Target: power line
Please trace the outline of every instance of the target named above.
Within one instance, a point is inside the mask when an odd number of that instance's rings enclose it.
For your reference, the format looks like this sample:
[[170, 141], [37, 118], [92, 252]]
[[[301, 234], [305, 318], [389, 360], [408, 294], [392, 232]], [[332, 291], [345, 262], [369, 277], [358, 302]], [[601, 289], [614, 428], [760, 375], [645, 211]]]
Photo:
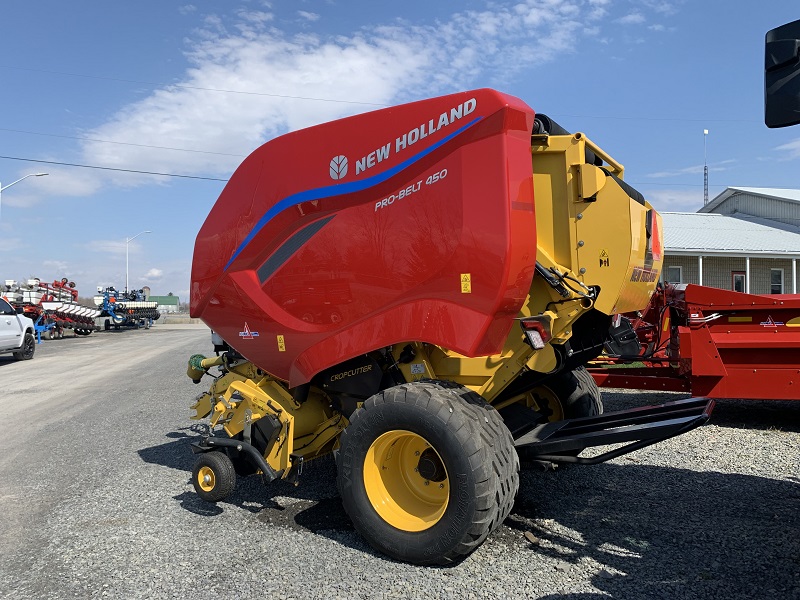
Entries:
[[[672, 186], [695, 187], [702, 187], [702, 184], [680, 183], [672, 183], [650, 182], [632, 182], [627, 180], [625, 181], [631, 185], [646, 186]], [[720, 188], [724, 188], [727, 186], [719, 185], [712, 185], [710, 187]]]
[[[20, 157], [0, 156], [0, 159], [12, 160], [45, 164], [113, 171], [140, 174], [211, 181], [228, 182], [228, 179], [176, 174], [145, 171], [140, 170], [106, 167], [94, 165], [89, 165], [56, 161], [50, 161]], [[701, 184], [648, 182], [627, 182], [632, 185], [643, 186], [654, 186], [658, 187], [667, 186], [696, 187], [701, 187]], [[794, 189], [793, 186], [773, 186], [772, 187], [776, 187], [790, 189]], [[712, 185], [713, 188], [724, 188], [727, 186], [717, 185]]]
[[383, 107], [388, 105], [376, 103], [324, 98], [288, 95], [262, 92], [258, 92], [212, 88], [182, 84], [157, 82], [108, 77], [31, 68], [19, 67], [8, 65], [0, 65], [1, 68], [58, 75], [110, 81], [187, 89], [225, 93], [271, 97], [287, 99], [337, 103]]
[[247, 155], [223, 153], [191, 149], [160, 146], [107, 140], [78, 136], [72, 136], [29, 131], [5, 128], [0, 128], [0, 131], [3, 131], [33, 135], [87, 141], [139, 147], [146, 148], [207, 154], [242, 158]]
[[21, 161], [55, 165], [95, 169], [140, 174], [180, 178], [215, 181], [226, 182], [229, 180], [225, 179], [186, 175], [145, 171], [129, 169], [107, 167], [92, 165], [88, 165], [55, 161], [49, 161], [18, 157], [0, 156], [0, 159], [14, 160]]
[[[335, 103], [382, 107], [387, 107], [391, 105], [379, 103], [316, 97], [300, 96], [283, 94], [214, 88], [175, 83], [154, 82], [150, 81], [110, 77], [32, 68], [7, 65], [0, 65], [0, 68], [90, 79], [139, 84], [224, 93], [270, 97], [285, 99]], [[751, 120], [738, 118], [730, 119], [672, 117], [633, 117], [612, 115], [608, 116], [590, 115], [576, 115], [561, 113], [552, 113], [558, 117], [609, 120], [618, 120], [664, 122], [682, 121], [687, 122], [704, 122], [763, 123], [756, 119]]]
[[666, 117], [632, 117], [612, 115], [611, 116], [591, 115], [574, 115], [559, 113], [552, 113], [557, 117], [605, 120], [649, 121], [654, 122], [672, 122], [676, 121], [685, 122], [727, 122], [740, 124], [744, 123], [757, 124], [763, 124], [761, 120], [755, 119], [750, 120], [746, 119], [724, 119], [702, 118], [688, 118], [682, 117], [678, 118]]

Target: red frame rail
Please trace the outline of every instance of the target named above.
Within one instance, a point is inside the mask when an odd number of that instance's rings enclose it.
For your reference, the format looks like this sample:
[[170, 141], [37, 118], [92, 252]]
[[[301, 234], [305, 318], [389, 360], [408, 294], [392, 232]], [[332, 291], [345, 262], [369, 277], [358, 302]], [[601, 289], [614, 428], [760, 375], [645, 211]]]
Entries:
[[[623, 388], [689, 392], [694, 395], [720, 399], [725, 398], [800, 400], [800, 295], [754, 295], [689, 284], [664, 286], [655, 294], [648, 308], [640, 315], [628, 315], [642, 345], [642, 351], [639, 357], [603, 358], [590, 366], [589, 370], [599, 386]], [[631, 366], [642, 362], [645, 366]]]

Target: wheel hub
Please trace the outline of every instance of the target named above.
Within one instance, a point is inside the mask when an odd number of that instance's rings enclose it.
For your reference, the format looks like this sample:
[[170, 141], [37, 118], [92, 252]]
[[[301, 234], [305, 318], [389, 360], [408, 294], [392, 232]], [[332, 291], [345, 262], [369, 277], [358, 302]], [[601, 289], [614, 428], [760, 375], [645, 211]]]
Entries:
[[209, 492], [214, 489], [215, 485], [215, 476], [214, 471], [210, 468], [204, 465], [199, 471], [197, 477], [199, 486], [203, 491]]
[[444, 481], [447, 475], [443, 464], [437, 453], [431, 448], [427, 448], [421, 455], [417, 469], [420, 476], [427, 480], [438, 482]]
[[439, 454], [426, 439], [410, 431], [394, 430], [379, 436], [371, 445], [366, 454], [363, 471], [365, 490], [372, 506], [382, 519], [397, 529], [414, 532], [423, 531], [435, 525], [443, 516], [448, 505], [450, 488], [446, 468]]

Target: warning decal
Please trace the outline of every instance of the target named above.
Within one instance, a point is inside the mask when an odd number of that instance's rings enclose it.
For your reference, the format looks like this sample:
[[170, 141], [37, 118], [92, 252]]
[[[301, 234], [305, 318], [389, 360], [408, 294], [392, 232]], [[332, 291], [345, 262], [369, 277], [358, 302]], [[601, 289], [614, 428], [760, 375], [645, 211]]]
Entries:
[[461, 293], [471, 293], [471, 273], [462, 273], [461, 276]]
[[608, 252], [604, 249], [601, 249], [599, 256], [599, 266], [602, 267], [608, 267], [609, 265], [609, 256]]

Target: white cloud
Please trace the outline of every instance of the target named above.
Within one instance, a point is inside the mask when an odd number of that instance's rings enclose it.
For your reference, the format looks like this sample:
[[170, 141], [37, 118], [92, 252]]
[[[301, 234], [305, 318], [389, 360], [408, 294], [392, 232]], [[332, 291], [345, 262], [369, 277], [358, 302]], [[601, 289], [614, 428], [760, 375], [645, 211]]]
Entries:
[[[218, 17], [206, 17], [206, 26], [186, 55], [192, 66], [178, 83], [154, 91], [146, 98], [125, 107], [105, 123], [86, 133], [86, 137], [137, 143], [139, 147], [88, 141], [82, 143], [82, 162], [112, 167], [191, 175], [227, 177], [243, 157], [266, 140], [285, 132], [385, 105], [467, 88], [483, 76], [482, 84], [504, 82], [515, 73], [550, 60], [563, 53], [576, 51], [575, 41], [585, 29], [595, 34], [608, 0], [526, 0], [518, 4], [481, 11], [456, 12], [439, 25], [393, 24], [331, 38], [307, 34], [290, 35], [273, 28], [271, 12], [239, 12], [233, 23]], [[163, 178], [106, 172], [91, 175], [119, 186], [163, 182]], [[210, 154], [163, 150], [144, 146], [166, 146], [206, 151]], [[508, 51], [513, 51], [516, 61], [508, 61]], [[323, 103], [312, 98], [339, 100]]]
[[298, 15], [302, 18], [308, 21], [312, 22], [319, 21], [320, 15], [316, 13], [304, 11], [298, 11]]
[[66, 276], [72, 275], [69, 271], [69, 265], [67, 262], [55, 260], [46, 260], [41, 264], [48, 269], [47, 270], [62, 274]]
[[[669, 171], [664, 171], [648, 174], [647, 177], [654, 178], [666, 178], [677, 177], [686, 175], [701, 174], [704, 172], [704, 165], [700, 164]], [[730, 165], [736, 163], [736, 160], [732, 159], [716, 162], [708, 166], [709, 172], [720, 172], [730, 170]]]
[[[172, 84], [152, 91], [147, 97], [124, 106], [102, 124], [81, 133], [92, 140], [114, 140], [118, 144], [87, 140], [80, 142], [80, 156], [72, 162], [122, 169], [226, 179], [247, 154], [264, 142], [282, 133], [374, 108], [472, 87], [477, 84], [501, 87], [519, 73], [580, 49], [579, 39], [600, 36], [608, 17], [611, 0], [522, 0], [516, 3], [487, 5], [487, 10], [462, 10], [434, 24], [416, 24], [405, 20], [333, 37], [306, 33], [292, 34], [279, 30], [268, 2], [254, 3], [253, 10], [240, 10], [232, 16], [203, 15], [203, 28], [195, 33], [185, 55], [191, 67]], [[107, 186], [133, 187], [145, 184], [165, 184], [171, 180], [158, 176], [110, 171], [54, 168], [40, 195], [87, 196]], [[643, 13], [637, 9], [620, 22], [644, 22]], [[666, 12], [662, 2], [645, 2], [644, 9]], [[317, 17], [316, 13], [299, 11], [300, 16], [311, 23]], [[178, 9], [185, 13], [197, 8], [187, 3]], [[36, 202], [31, 194], [25, 205]]]
[[[95, 240], [87, 242], [83, 246], [90, 251], [99, 253], [118, 254], [125, 254], [126, 250], [126, 243], [124, 239], [122, 240]], [[136, 242], [127, 244], [129, 253], [136, 249]]]
[[0, 236], [0, 252], [9, 252], [13, 251], [18, 250], [27, 246], [20, 237], [10, 237]]
[[653, 188], [643, 192], [647, 201], [651, 203], [656, 210], [660, 212], [695, 212], [703, 206], [703, 190], [681, 190], [658, 188]]
[[182, 6], [178, 8], [179, 13], [183, 15], [191, 14], [192, 13], [196, 11], [196, 6], [195, 6], [191, 4], [187, 4]]
[[638, 0], [642, 5], [660, 14], [669, 15], [675, 14], [678, 10], [678, 6], [684, 3], [687, 0], [676, 0], [672, 1], [658, 0]]
[[645, 22], [645, 17], [639, 12], [629, 14], [617, 19], [617, 22], [621, 24], [626, 25], [640, 24]]
[[156, 268], [152, 268], [146, 272], [140, 279], [147, 281], [158, 281], [162, 279], [163, 275], [163, 270]]
[[786, 153], [782, 158], [786, 160], [791, 159], [795, 159], [800, 158], [800, 138], [786, 144], [784, 144], [776, 148], [777, 151], [783, 151]]

